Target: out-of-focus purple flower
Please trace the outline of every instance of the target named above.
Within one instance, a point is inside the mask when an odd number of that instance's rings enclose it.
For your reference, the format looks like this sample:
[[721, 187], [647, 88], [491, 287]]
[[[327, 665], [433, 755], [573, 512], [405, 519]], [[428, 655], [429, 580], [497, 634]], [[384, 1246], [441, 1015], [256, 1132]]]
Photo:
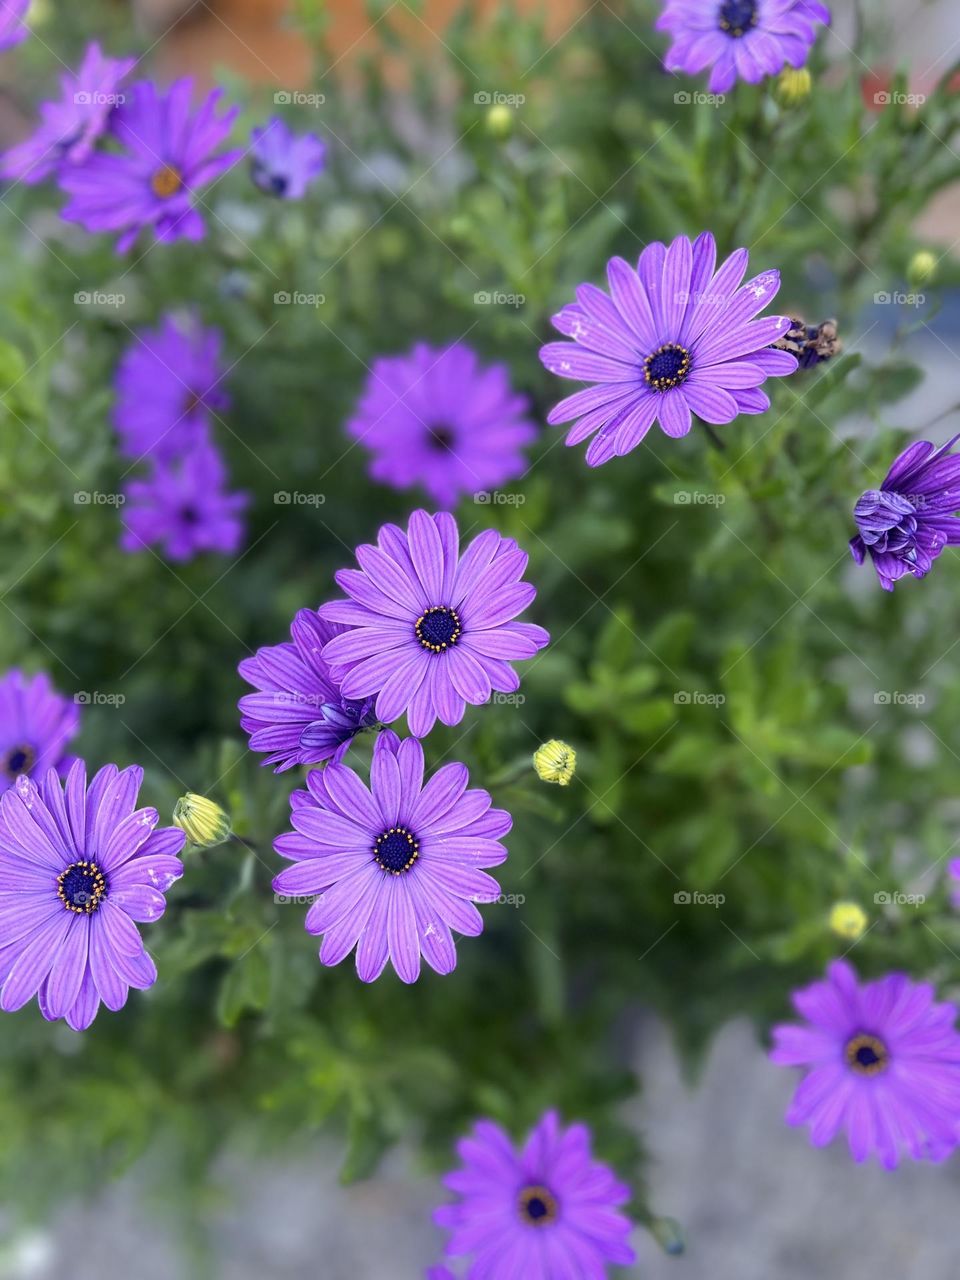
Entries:
[[136, 458], [150, 456], [164, 461], [177, 456], [203, 442], [211, 412], [220, 412], [229, 405], [229, 398], [222, 387], [221, 331], [201, 326], [194, 315], [181, 320], [167, 314], [156, 329], [140, 330], [127, 348], [117, 370], [114, 421], [124, 455]]
[[666, 435], [679, 438], [690, 431], [694, 412], [707, 423], [729, 423], [739, 414], [759, 414], [771, 406], [761, 387], [767, 377], [788, 375], [798, 368], [795, 356], [769, 347], [790, 328], [791, 320], [783, 316], [755, 317], [780, 291], [780, 272], [768, 271], [740, 286], [748, 264], [747, 249], [738, 249], [717, 269], [714, 236], [704, 231], [693, 244], [681, 235], [668, 246], [654, 241], [643, 250], [636, 269], [617, 257], [606, 268], [611, 295], [588, 283], [577, 288], [577, 303], [566, 306], [551, 320], [555, 328], [574, 341], [546, 344], [539, 353], [544, 366], [561, 377], [597, 384], [563, 399], [547, 416], [551, 425], [576, 419], [565, 440], [571, 446], [593, 436], [585, 457], [593, 467], [634, 450], [656, 420]]
[[488, 701], [493, 690], [514, 692], [520, 681], [510, 662], [533, 657], [550, 640], [547, 631], [534, 624], [512, 621], [534, 600], [536, 588], [521, 581], [528, 558], [513, 539], [502, 538], [496, 530], [484, 530], [460, 555], [457, 522], [449, 512], [430, 515], [421, 509], [412, 513], [406, 532], [391, 524], [381, 527], [377, 546], [361, 545], [356, 552], [359, 570], [339, 570], [335, 580], [350, 598], [322, 604], [319, 616], [344, 625], [346, 631], [324, 645], [323, 655], [344, 696], [355, 700], [376, 696], [376, 717], [386, 725], [406, 713], [411, 733], [422, 738], [438, 719], [451, 726], [462, 720], [466, 704], [478, 705]]
[[787, 1124], [809, 1126], [812, 1145], [825, 1146], [844, 1130], [854, 1159], [860, 1163], [873, 1155], [887, 1168], [895, 1168], [904, 1153], [915, 1159], [943, 1160], [960, 1141], [960, 1035], [955, 1028], [956, 1007], [935, 1003], [933, 986], [913, 982], [904, 974], [894, 974], [860, 985], [851, 964], [841, 960], [829, 965], [826, 978], [794, 993], [792, 1002], [806, 1024], [774, 1027], [772, 1062], [806, 1069], [786, 1115]]
[[851, 554], [859, 565], [869, 552], [883, 589], [892, 590], [895, 582], [908, 573], [919, 579], [925, 576], [945, 546], [960, 544], [960, 525], [956, 518], [960, 511], [960, 456], [950, 453], [960, 434], [939, 448], [926, 441], [915, 442], [899, 455], [879, 490], [867, 490], [857, 501], [853, 514], [860, 532], [850, 541]]
[[239, 662], [239, 675], [259, 692], [245, 695], [239, 701], [242, 729], [250, 735], [250, 749], [269, 753], [262, 764], [276, 766], [277, 773], [298, 765], [340, 761], [359, 732], [377, 723], [372, 699], [353, 701], [342, 697], [338, 683], [332, 679], [321, 652], [324, 644], [345, 629], [322, 620], [313, 609], [300, 609], [290, 626], [291, 642], [259, 648], [255, 656]]
[[481, 366], [474, 351], [460, 342], [441, 349], [418, 343], [405, 355], [375, 360], [355, 414], [347, 425], [347, 432], [372, 452], [371, 476], [395, 488], [404, 489], [420, 484], [435, 502], [452, 505], [462, 495], [494, 487], [522, 474], [526, 468], [522, 450], [536, 435], [526, 398], [512, 391], [506, 365]]
[[251, 174], [253, 182], [263, 192], [278, 198], [294, 200], [303, 198], [310, 183], [323, 171], [326, 161], [326, 142], [312, 134], [295, 135], [281, 119], [274, 117], [264, 125], [256, 127], [251, 131]]
[[78, 222], [91, 232], [121, 232], [116, 249], [122, 253], [131, 247], [142, 230], [151, 228], [158, 241], [199, 240], [205, 235], [205, 223], [196, 207], [201, 190], [241, 158], [240, 150], [214, 154], [228, 136], [239, 108], [234, 107], [218, 117], [215, 111], [223, 90], [211, 91], [197, 111], [191, 111], [192, 79], [178, 80], [163, 94], [149, 80], [136, 83], [111, 118], [111, 130], [124, 150], [117, 152], [96, 151], [82, 164], [60, 171], [59, 183], [71, 198], [61, 213], [66, 220]]
[[456, 1280], [454, 1273], [444, 1266], [435, 1266], [427, 1269], [426, 1274], [426, 1280]]
[[143, 944], [135, 922], [155, 922], [165, 911], [165, 893], [184, 870], [178, 855], [186, 840], [183, 832], [173, 827], [157, 828], [159, 817], [155, 808], [135, 808], [143, 774], [142, 768], [107, 765], [96, 773], [88, 789], [84, 762], [74, 762], [64, 785], [51, 768], [37, 784], [23, 776], [0, 797], [0, 1009], [16, 1011], [37, 995], [41, 1012], [48, 1021], [64, 1018], [74, 1030], [83, 1030], [93, 1022], [101, 1001], [112, 1011], [125, 1005], [130, 988], [147, 989], [156, 981], [157, 971]]
[[787, 63], [796, 68], [804, 65], [815, 40], [817, 23], [830, 20], [829, 9], [815, 0], [669, 0], [655, 26], [669, 33], [674, 39], [663, 63], [668, 71], [694, 75], [710, 67], [709, 91], [713, 93], [727, 93], [738, 78], [756, 84], [765, 77], [778, 74]]
[[65, 774], [71, 760], [66, 754], [67, 745], [79, 730], [80, 712], [78, 704], [57, 692], [46, 674], [41, 673], [29, 678], [16, 668], [0, 677], [0, 793], [6, 791], [21, 774], [41, 779], [51, 767]]
[[120, 545], [127, 552], [138, 552], [158, 543], [168, 559], [184, 562], [205, 551], [232, 555], [242, 543], [245, 531], [241, 513], [250, 501], [246, 493], [225, 492], [226, 470], [219, 453], [212, 443], [206, 442], [195, 447], [180, 459], [153, 463], [149, 476], [130, 480], [125, 487], [126, 504], [120, 509], [123, 528]]
[[618, 1180], [610, 1168], [592, 1158], [590, 1130], [582, 1123], [563, 1128], [555, 1111], [544, 1114], [519, 1152], [500, 1126], [489, 1120], [479, 1121], [457, 1148], [463, 1165], [443, 1178], [444, 1185], [459, 1197], [456, 1203], [437, 1208], [434, 1217], [437, 1225], [451, 1232], [445, 1253], [474, 1259], [467, 1274], [478, 1277], [589, 1277], [602, 1280], [609, 1264], [630, 1265], [636, 1258], [628, 1240], [632, 1228], [630, 1220], [618, 1209], [630, 1199], [630, 1189]]
[[41, 103], [40, 124], [31, 137], [6, 152], [0, 163], [0, 176], [19, 180], [27, 184], [36, 184], [64, 167], [84, 162], [106, 129], [112, 113], [124, 98], [118, 87], [136, 63], [134, 58], [117, 60], [104, 56], [98, 43], [90, 43], [76, 73], [67, 73], [61, 76], [61, 96], [58, 101]]
[[275, 850], [295, 863], [275, 877], [274, 888], [279, 894], [317, 895], [305, 918], [308, 933], [324, 936], [319, 955], [323, 965], [338, 965], [356, 945], [356, 970], [364, 983], [377, 979], [390, 959], [402, 982], [413, 983], [420, 975], [421, 955], [436, 972], [447, 975], [456, 966], [456, 949], [451, 930], [470, 936], [480, 935], [484, 924], [475, 903], [497, 901], [500, 885], [482, 869], [503, 863], [508, 853], [499, 840], [511, 830], [512, 818], [505, 811], [492, 809], [488, 792], [468, 789], [467, 767], [457, 762], [444, 765], [424, 784], [424, 752], [418, 739], [399, 740], [390, 730], [380, 733], [374, 749], [369, 790], [352, 769], [339, 763], [308, 773], [306, 790], [291, 795], [293, 831], [277, 837]]
[[10, 48], [22, 42], [29, 34], [29, 29], [24, 22], [31, 0], [0, 0], [0, 51]]

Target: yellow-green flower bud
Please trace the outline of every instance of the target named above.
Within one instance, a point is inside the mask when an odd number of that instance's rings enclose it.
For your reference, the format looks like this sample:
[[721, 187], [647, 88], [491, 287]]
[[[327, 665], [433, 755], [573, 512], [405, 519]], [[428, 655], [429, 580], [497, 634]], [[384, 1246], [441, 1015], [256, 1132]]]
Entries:
[[574, 775], [576, 766], [576, 754], [573, 748], [559, 740], [551, 740], [538, 748], [533, 757], [533, 764], [538, 777], [543, 781], [564, 786], [568, 785]]
[[495, 138], [507, 138], [513, 133], [515, 119], [515, 111], [506, 104], [500, 103], [491, 106], [486, 115], [486, 129]]
[[907, 272], [908, 283], [912, 286], [920, 286], [932, 282], [937, 274], [938, 260], [935, 254], [928, 250], [920, 250], [914, 254], [910, 261]]
[[793, 68], [788, 66], [783, 69], [776, 83], [776, 96], [783, 105], [790, 107], [796, 106], [805, 101], [810, 94], [812, 86], [812, 78], [810, 72], [805, 67], [799, 68]]
[[830, 927], [833, 932], [844, 939], [855, 941], [861, 937], [865, 931], [869, 922], [866, 914], [859, 905], [853, 902], [844, 901], [836, 903], [831, 910], [829, 920]]
[[211, 848], [226, 842], [232, 835], [230, 817], [219, 805], [205, 797], [191, 793], [187, 793], [177, 801], [173, 816], [173, 823], [186, 833], [188, 840], [194, 845], [205, 848]]

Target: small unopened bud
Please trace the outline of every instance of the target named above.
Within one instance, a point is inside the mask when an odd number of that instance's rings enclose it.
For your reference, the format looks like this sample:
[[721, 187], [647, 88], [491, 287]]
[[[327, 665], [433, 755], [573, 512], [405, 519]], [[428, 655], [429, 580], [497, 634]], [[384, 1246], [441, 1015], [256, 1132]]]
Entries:
[[832, 931], [839, 936], [848, 940], [857, 940], [862, 936], [869, 922], [866, 914], [859, 905], [853, 902], [845, 901], [836, 903], [831, 910], [829, 918], [829, 924]]
[[232, 835], [230, 818], [224, 809], [206, 797], [191, 793], [187, 793], [177, 801], [173, 816], [173, 823], [186, 833], [188, 839], [192, 844], [204, 848], [211, 848], [226, 842]]
[[533, 765], [538, 777], [543, 781], [564, 786], [568, 785], [574, 775], [576, 767], [576, 754], [573, 748], [559, 740], [551, 740], [538, 748], [533, 757]]
[[919, 286], [930, 283], [934, 280], [937, 273], [938, 260], [934, 253], [928, 250], [920, 250], [913, 255], [908, 266], [907, 275], [908, 283], [912, 286]]
[[785, 67], [778, 78], [775, 91], [778, 99], [785, 106], [795, 106], [805, 101], [810, 94], [812, 86], [812, 78], [810, 72], [805, 67], [801, 68]]
[[494, 138], [507, 138], [513, 133], [515, 119], [515, 113], [507, 104], [499, 103], [490, 107], [486, 116], [486, 129]]
[[668, 1255], [679, 1256], [685, 1252], [685, 1242], [680, 1225], [674, 1218], [660, 1217], [653, 1220], [650, 1224], [650, 1230], [660, 1246]]

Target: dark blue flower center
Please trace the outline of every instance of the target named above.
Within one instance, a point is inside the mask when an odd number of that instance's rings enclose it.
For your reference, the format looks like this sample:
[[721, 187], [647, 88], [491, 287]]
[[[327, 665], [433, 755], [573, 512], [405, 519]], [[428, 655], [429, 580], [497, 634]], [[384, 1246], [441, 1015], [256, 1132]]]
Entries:
[[690, 370], [691, 359], [690, 351], [676, 343], [668, 343], [663, 345], [646, 358], [644, 365], [644, 377], [647, 384], [656, 391], [664, 392], [681, 384], [686, 378]]
[[385, 871], [397, 876], [411, 869], [419, 856], [419, 843], [411, 832], [403, 827], [393, 827], [376, 838], [374, 849], [374, 857], [379, 866]]
[[549, 1189], [541, 1185], [530, 1185], [522, 1189], [518, 1198], [518, 1207], [521, 1220], [529, 1225], [543, 1226], [555, 1221], [558, 1215], [559, 1207], [556, 1198]]
[[108, 887], [105, 876], [97, 864], [90, 861], [83, 860], [70, 865], [57, 879], [57, 892], [66, 909], [78, 914], [90, 914], [97, 910], [103, 898], [107, 895]]
[[455, 436], [452, 428], [448, 425], [440, 423], [429, 428], [429, 442], [436, 449], [443, 452], [448, 452], [452, 450]]
[[30, 745], [22, 744], [10, 748], [3, 758], [2, 771], [9, 779], [15, 779], [20, 775], [29, 773], [36, 761], [36, 752]]
[[454, 609], [443, 606], [427, 609], [415, 624], [415, 633], [420, 644], [429, 651], [439, 654], [457, 642], [461, 634], [462, 629], [459, 617]]
[[254, 161], [252, 167], [252, 177], [256, 186], [265, 193], [281, 198], [285, 195], [289, 185], [289, 177], [284, 174], [272, 171], [258, 161]]
[[858, 1075], [875, 1075], [884, 1070], [888, 1064], [889, 1052], [885, 1044], [877, 1037], [867, 1034], [859, 1034], [851, 1039], [846, 1046], [846, 1056], [848, 1064]]
[[721, 30], [732, 37], [739, 38], [745, 35], [747, 31], [757, 25], [758, 20], [757, 7], [757, 0], [724, 0], [718, 10], [718, 24]]

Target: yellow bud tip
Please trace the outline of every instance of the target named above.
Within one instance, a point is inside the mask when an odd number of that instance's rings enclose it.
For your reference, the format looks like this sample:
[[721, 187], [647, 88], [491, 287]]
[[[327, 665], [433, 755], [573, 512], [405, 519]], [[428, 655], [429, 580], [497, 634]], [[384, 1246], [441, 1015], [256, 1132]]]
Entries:
[[865, 931], [869, 922], [866, 914], [858, 904], [851, 902], [837, 902], [830, 911], [829, 923], [831, 930], [840, 937], [850, 940], [859, 939]]
[[194, 845], [205, 848], [212, 848], [227, 841], [232, 834], [229, 816], [219, 805], [205, 797], [192, 793], [188, 793], [177, 801], [173, 816], [173, 823], [184, 831], [189, 841]]
[[800, 104], [809, 96], [812, 88], [812, 77], [807, 67], [799, 68], [785, 67], [779, 76], [776, 87], [776, 93], [778, 98], [784, 105], [793, 106]]
[[509, 136], [513, 130], [515, 119], [515, 111], [510, 107], [501, 103], [490, 107], [486, 116], [486, 128], [492, 136], [502, 138]]
[[921, 250], [914, 254], [908, 266], [907, 274], [909, 283], [913, 285], [921, 285], [931, 282], [937, 274], [938, 260], [933, 252], [926, 250]]
[[563, 786], [568, 785], [573, 777], [576, 769], [576, 754], [573, 748], [559, 740], [551, 740], [538, 748], [533, 757], [533, 765], [538, 777], [543, 781]]

